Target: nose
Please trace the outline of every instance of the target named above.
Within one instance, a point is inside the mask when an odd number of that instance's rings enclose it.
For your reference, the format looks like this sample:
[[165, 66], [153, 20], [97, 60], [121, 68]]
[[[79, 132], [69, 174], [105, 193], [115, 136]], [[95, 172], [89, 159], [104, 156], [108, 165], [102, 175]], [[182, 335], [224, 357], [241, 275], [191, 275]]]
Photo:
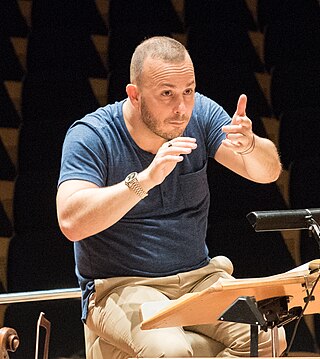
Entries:
[[177, 100], [177, 103], [175, 109], [175, 113], [178, 114], [185, 114], [187, 109], [185, 102], [185, 99], [182, 97]]

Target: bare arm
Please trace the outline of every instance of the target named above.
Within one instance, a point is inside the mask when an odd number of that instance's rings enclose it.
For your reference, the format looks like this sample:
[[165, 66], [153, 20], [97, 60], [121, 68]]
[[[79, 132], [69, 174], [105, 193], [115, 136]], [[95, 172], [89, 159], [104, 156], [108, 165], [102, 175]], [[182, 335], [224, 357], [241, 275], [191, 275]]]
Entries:
[[[90, 182], [78, 180], [69, 180], [62, 183], [59, 187], [57, 195], [57, 211], [59, 224], [62, 231], [70, 241], [77, 241], [106, 229], [118, 221], [132, 208], [142, 199], [139, 196], [128, 188], [123, 181], [115, 185], [101, 188]], [[189, 154], [196, 146], [195, 140], [191, 138], [177, 138], [169, 142], [173, 143], [170, 148], [167, 142], [161, 146], [152, 162], [148, 168], [138, 174], [139, 181], [143, 189], [147, 192], [157, 185], [163, 182], [167, 175], [172, 172], [178, 162], [183, 160], [182, 154]]]
[[245, 95], [241, 95], [238, 102], [237, 109], [232, 119], [231, 125], [223, 127], [223, 131], [227, 133], [227, 137], [217, 151], [215, 157], [217, 161], [231, 170], [248, 179], [260, 183], [269, 183], [277, 180], [281, 172], [281, 164], [277, 150], [273, 142], [268, 139], [257, 136], [252, 131], [252, 122], [245, 114], [247, 99]]
[[75, 241], [82, 239], [88, 236], [101, 231], [107, 228], [113, 224], [132, 208], [135, 204], [139, 202], [139, 198], [134, 192], [130, 191], [126, 185], [122, 182], [114, 186], [101, 188], [90, 182], [79, 180], [69, 180], [62, 183], [59, 187], [57, 195], [57, 205], [58, 219], [61, 230], [70, 240]]

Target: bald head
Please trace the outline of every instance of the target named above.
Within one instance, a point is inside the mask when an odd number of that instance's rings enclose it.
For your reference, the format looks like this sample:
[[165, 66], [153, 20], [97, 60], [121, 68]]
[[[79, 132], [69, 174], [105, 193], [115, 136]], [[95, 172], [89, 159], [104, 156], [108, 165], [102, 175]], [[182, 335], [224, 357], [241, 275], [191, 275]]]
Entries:
[[190, 57], [185, 47], [179, 42], [171, 38], [163, 36], [158, 36], [147, 39], [143, 42], [136, 48], [131, 60], [130, 71], [130, 82], [133, 84], [140, 85], [143, 68], [144, 63], [147, 58], [158, 60], [172, 64], [179, 63], [183, 62], [186, 58], [190, 58]]

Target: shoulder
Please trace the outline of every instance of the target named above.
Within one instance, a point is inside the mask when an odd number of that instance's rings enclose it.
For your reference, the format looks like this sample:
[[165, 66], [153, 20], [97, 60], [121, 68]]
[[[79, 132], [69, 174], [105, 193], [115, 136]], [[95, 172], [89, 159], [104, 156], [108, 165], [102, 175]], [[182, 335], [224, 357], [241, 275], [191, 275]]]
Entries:
[[101, 107], [90, 113], [85, 115], [82, 119], [75, 121], [71, 128], [77, 125], [81, 124], [98, 129], [109, 125], [114, 123], [122, 117], [122, 106], [123, 102], [116, 102], [113, 104], [109, 104], [103, 107]]
[[206, 96], [197, 92], [196, 91], [195, 98], [195, 105], [194, 107], [196, 111], [202, 111], [202, 112], [208, 109], [216, 109], [221, 108], [221, 106], [213, 100]]
[[223, 108], [223, 107], [213, 100], [206, 96], [196, 92], [195, 97], [195, 103], [193, 111], [193, 116], [198, 122], [207, 123], [217, 122], [221, 122], [225, 123], [230, 121], [230, 117]]
[[117, 131], [122, 128], [123, 119], [122, 112], [122, 106], [123, 102], [117, 102], [97, 109], [93, 112], [87, 114], [82, 118], [76, 121], [72, 124], [68, 130], [67, 134], [69, 137], [72, 133], [76, 136], [88, 136], [89, 134], [101, 136], [105, 136], [112, 133], [117, 129]]

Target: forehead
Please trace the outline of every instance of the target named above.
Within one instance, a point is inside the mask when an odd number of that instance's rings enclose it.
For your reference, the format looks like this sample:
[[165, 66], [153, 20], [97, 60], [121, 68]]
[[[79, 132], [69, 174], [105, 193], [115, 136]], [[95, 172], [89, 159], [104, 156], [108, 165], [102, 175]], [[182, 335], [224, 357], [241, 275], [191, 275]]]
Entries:
[[190, 86], [194, 81], [194, 69], [193, 64], [190, 58], [186, 56], [186, 59], [181, 62], [175, 63], [167, 62], [157, 59], [153, 59], [149, 57], [145, 61], [143, 67], [142, 76], [143, 84], [147, 86], [164, 86], [169, 84], [174, 86], [175, 85], [180, 85], [184, 86], [188, 84]]

